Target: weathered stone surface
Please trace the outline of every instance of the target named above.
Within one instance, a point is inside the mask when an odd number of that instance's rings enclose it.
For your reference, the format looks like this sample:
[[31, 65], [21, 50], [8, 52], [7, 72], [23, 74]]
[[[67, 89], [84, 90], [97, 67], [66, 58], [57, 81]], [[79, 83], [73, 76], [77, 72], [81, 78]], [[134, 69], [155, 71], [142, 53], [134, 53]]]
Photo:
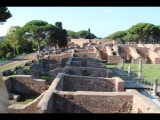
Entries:
[[5, 80], [6, 84], [6, 86], [9, 92], [12, 93], [24, 93], [35, 94], [39, 94], [43, 93], [46, 89], [46, 81], [41, 79], [36, 79], [31, 75], [14, 75], [12, 76], [11, 76], [7, 79]]
[[18, 70], [17, 69], [16, 74], [21, 75], [32, 75], [36, 77], [36, 78], [40, 78], [40, 71], [33, 69], [20, 69], [22, 70]]
[[8, 106], [8, 112], [11, 113], [38, 113], [37, 105], [44, 95], [45, 92], [43, 93], [33, 101], [25, 105], [19, 104], [13, 104]]

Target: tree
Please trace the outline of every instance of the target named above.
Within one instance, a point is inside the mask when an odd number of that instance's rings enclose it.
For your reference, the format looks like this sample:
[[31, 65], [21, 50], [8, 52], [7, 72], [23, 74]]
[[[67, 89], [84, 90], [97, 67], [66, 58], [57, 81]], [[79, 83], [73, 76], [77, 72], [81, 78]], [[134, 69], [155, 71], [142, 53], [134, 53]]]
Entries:
[[68, 46], [67, 45], [67, 31], [64, 29], [62, 29], [60, 40], [59, 44], [60, 48]]
[[77, 36], [75, 31], [69, 30], [67, 30], [67, 37], [70, 37], [74, 39], [78, 39], [78, 36]]
[[61, 29], [62, 29], [62, 22], [56, 22], [55, 25], [57, 27]]
[[91, 39], [93, 39], [97, 38], [92, 32], [91, 35]]
[[140, 23], [139, 23], [130, 27], [126, 32], [127, 32], [127, 38], [129, 38], [134, 39], [138, 44], [138, 42], [147, 43], [153, 43], [155, 42], [155, 38], [157, 37], [159, 32], [158, 27], [152, 24], [148, 23], [142, 23], [144, 22]]
[[55, 25], [57, 29], [56, 30], [56, 31], [51, 34], [50, 39], [52, 40], [48, 40], [48, 42], [53, 43], [56, 49], [58, 45], [60, 48], [67, 46], [67, 32], [64, 28], [63, 30], [62, 23], [60, 22], [56, 22]]
[[0, 7], [0, 25], [1, 25], [5, 24], [3, 23], [7, 21], [6, 20], [12, 17], [12, 15], [8, 9], [7, 7]]
[[124, 31], [118, 31], [114, 33], [109, 35], [110, 36], [108, 36], [105, 38], [112, 39], [113, 39], [117, 41], [122, 44], [124, 44], [124, 37], [128, 34]]
[[91, 39], [92, 36], [91, 35], [90, 28], [88, 28], [88, 30], [89, 34], [88, 39]]
[[21, 44], [20, 40], [21, 38], [17, 36], [18, 35], [14, 32], [22, 27], [19, 26], [11, 26], [7, 32], [6, 37], [7, 42], [8, 42], [13, 49], [13, 53], [15, 57], [16, 52], [15, 51], [17, 45], [18, 47], [18, 44]]
[[40, 55], [40, 45], [42, 41], [51, 31], [55, 31], [56, 29], [56, 27], [51, 24], [49, 24], [45, 21], [39, 20], [33, 20], [31, 21], [30, 21], [23, 26], [22, 28], [23, 28], [25, 32], [24, 35], [28, 34], [27, 33], [31, 35], [33, 38], [37, 40], [38, 46], [38, 51]]
[[89, 32], [85, 30], [82, 30], [77, 32], [77, 36], [80, 38], [88, 39], [90, 33]]

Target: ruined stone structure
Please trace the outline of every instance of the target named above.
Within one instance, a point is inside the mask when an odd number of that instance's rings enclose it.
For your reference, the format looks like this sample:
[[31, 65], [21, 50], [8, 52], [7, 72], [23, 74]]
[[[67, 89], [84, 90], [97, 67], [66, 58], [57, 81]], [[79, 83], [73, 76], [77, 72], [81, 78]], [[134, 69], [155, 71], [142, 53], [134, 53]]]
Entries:
[[[119, 78], [104, 78], [97, 80], [97, 78], [87, 77], [88, 78], [83, 77], [73, 76], [68, 75], [61, 73], [59, 73], [46, 93], [39, 103], [38, 108], [40, 113], [139, 113], [140, 111], [143, 113], [158, 113], [160, 112], [160, 108], [148, 98], [140, 94], [134, 90], [124, 91], [124, 81]], [[152, 106], [148, 105], [149, 102]]]
[[[142, 63], [146, 63], [150, 60], [155, 64], [159, 64], [159, 55], [155, 51], [159, 50], [155, 48], [151, 49], [153, 50], [135, 45], [118, 45], [112, 40], [109, 41], [93, 39], [94, 40], [86, 39], [77, 40], [75, 39], [68, 39], [68, 49], [62, 52], [62, 50], [53, 51], [41, 56], [40, 60], [39, 58], [40, 63], [32, 64], [30, 69], [39, 70], [41, 75], [44, 70], [49, 70], [49, 82], [52, 83], [48, 90], [46, 87], [46, 82], [43, 80], [35, 78], [31, 72], [32, 75], [17, 75], [9, 77], [5, 80], [9, 93], [16, 92], [39, 94], [39, 96], [35, 100], [30, 103], [26, 105], [11, 105], [8, 107], [10, 113], [160, 113], [160, 107], [148, 98], [141, 94], [137, 90], [129, 89], [125, 89], [125, 81], [117, 77], [113, 76], [113, 70], [107, 69], [106, 65], [101, 61], [106, 59], [108, 63], [119, 63], [129, 61], [133, 63], [138, 64], [140, 58]], [[129, 71], [127, 75], [129, 75]]]
[[33, 78], [35, 77], [31, 75], [13, 75], [11, 76], [6, 79], [5, 80], [5, 84], [6, 82], [7, 89], [9, 93], [20, 93], [35, 94], [39, 94], [43, 93], [46, 89], [46, 84], [45, 80]]

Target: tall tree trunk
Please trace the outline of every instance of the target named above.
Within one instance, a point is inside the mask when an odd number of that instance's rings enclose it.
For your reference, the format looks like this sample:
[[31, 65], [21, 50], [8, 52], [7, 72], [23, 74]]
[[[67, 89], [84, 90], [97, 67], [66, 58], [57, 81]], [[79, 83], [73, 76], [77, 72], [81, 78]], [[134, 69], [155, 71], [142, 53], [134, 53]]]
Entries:
[[15, 57], [15, 47], [13, 47], [13, 54]]
[[40, 40], [38, 40], [38, 53], [40, 56]]

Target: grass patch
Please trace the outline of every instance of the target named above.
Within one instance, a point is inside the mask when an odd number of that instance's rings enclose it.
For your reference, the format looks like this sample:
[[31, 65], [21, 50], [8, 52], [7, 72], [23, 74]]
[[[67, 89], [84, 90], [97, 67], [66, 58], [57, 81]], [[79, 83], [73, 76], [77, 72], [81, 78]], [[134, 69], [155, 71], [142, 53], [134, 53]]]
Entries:
[[51, 84], [49, 81], [49, 76], [41, 76], [40, 79], [42, 79], [46, 80], [46, 85], [48, 88]]
[[16, 102], [13, 100], [9, 100], [9, 104], [27, 104], [31, 102], [36, 99], [39, 95], [25, 94], [19, 93], [21, 94], [17, 93], [20, 95], [20, 98], [18, 102]]
[[25, 66], [22, 68], [26, 69], [30, 69], [30, 66]]
[[[144, 79], [144, 80], [152, 83], [154, 78], [157, 78], [159, 82], [157, 83], [160, 83], [160, 64], [142, 64], [142, 79]], [[137, 74], [138, 72], [139, 64], [125, 63], [124, 64], [124, 71], [126, 71], [127, 73], [129, 65], [131, 68], [131, 70], [132, 72]], [[116, 65], [111, 64], [107, 64], [109, 63], [106, 64], [107, 68], [112, 68]], [[120, 69], [121, 65], [121, 63], [120, 63], [115, 66]], [[126, 77], [128, 76], [123, 76]]]

